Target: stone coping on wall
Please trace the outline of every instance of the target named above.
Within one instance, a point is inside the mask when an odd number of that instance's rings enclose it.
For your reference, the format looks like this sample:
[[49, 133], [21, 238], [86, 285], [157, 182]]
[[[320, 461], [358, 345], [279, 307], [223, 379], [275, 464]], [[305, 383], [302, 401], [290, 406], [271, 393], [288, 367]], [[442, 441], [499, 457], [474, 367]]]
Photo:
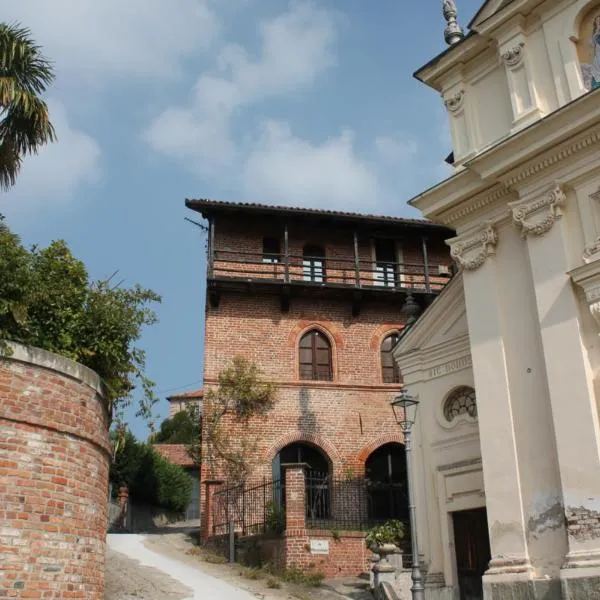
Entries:
[[103, 404], [106, 410], [108, 410], [108, 404], [106, 400], [105, 388], [99, 375], [89, 368], [61, 355], [35, 347], [28, 346], [18, 343], [10, 341], [4, 341], [10, 350], [10, 354], [0, 354], [0, 359], [15, 361], [40, 367], [53, 371], [76, 380], [92, 388], [100, 398], [104, 400]]

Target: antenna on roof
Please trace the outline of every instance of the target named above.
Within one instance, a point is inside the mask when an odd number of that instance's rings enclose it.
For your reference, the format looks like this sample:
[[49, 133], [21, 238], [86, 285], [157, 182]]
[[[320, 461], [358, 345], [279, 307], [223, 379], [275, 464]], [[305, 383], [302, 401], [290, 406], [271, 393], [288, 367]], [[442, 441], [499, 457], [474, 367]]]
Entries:
[[444, 30], [444, 37], [447, 44], [451, 46], [456, 44], [465, 38], [463, 28], [457, 23], [457, 10], [455, 0], [443, 0], [443, 14], [446, 21], [447, 21], [447, 25]]
[[208, 231], [208, 227], [202, 224], [187, 217], [185, 217], [184, 220], [189, 222], [197, 226], [203, 230], [204, 231]]

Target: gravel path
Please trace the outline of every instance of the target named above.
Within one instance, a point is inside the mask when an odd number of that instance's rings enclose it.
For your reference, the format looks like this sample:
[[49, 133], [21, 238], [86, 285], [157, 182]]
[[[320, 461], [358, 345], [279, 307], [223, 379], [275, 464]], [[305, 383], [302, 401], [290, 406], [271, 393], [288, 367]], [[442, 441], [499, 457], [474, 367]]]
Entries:
[[209, 599], [220, 600], [256, 600], [255, 596], [225, 581], [212, 577], [199, 568], [150, 550], [144, 543], [146, 536], [138, 534], [109, 534], [107, 538], [109, 551], [107, 563], [107, 585], [105, 600], [205, 600]]

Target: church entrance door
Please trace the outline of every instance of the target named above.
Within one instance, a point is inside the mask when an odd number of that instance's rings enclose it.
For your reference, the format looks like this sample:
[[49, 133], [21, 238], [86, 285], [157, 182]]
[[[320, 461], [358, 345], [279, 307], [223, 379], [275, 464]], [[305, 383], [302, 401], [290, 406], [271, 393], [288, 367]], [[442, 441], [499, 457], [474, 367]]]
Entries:
[[456, 561], [459, 587], [461, 600], [483, 600], [482, 576], [486, 570], [491, 559], [486, 509], [479, 508], [471, 510], [452, 512], [453, 519]]

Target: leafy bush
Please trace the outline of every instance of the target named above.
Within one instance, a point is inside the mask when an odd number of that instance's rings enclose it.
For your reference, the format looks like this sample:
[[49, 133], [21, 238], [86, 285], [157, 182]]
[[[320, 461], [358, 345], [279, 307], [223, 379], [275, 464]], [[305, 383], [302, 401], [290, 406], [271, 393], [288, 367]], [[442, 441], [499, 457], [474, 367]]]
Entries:
[[366, 538], [366, 542], [368, 546], [385, 544], [386, 543], [397, 545], [399, 545], [404, 538], [405, 533], [404, 528], [404, 524], [398, 520], [387, 520], [384, 524], [373, 527], [368, 532]]
[[184, 511], [189, 503], [193, 485], [191, 477], [179, 466], [169, 462], [154, 450], [151, 445], [137, 442], [131, 433], [127, 432], [120, 450], [116, 455], [110, 470], [110, 478], [115, 490], [125, 485], [129, 488], [130, 494], [133, 499], [143, 503], [158, 506], [178, 512]]
[[272, 502], [268, 502], [266, 506], [266, 523], [265, 523], [267, 532], [274, 533], [281, 533], [285, 530], [286, 518], [285, 509], [281, 506]]
[[[149, 409], [156, 399], [152, 391], [153, 384], [144, 375], [145, 353], [133, 344], [140, 338], [144, 326], [154, 323], [157, 317], [149, 305], [161, 299], [153, 292], [138, 286], [128, 289], [107, 281], [90, 281], [84, 262], [73, 257], [65, 241], [54, 241], [46, 248], [25, 248], [17, 235], [11, 232], [0, 215], [0, 345], [5, 341], [12, 341], [54, 352], [81, 363], [93, 370], [102, 378], [111, 407], [128, 403], [137, 382], [146, 393], [139, 412], [148, 417]], [[9, 352], [8, 346], [2, 345], [0, 352]]]

